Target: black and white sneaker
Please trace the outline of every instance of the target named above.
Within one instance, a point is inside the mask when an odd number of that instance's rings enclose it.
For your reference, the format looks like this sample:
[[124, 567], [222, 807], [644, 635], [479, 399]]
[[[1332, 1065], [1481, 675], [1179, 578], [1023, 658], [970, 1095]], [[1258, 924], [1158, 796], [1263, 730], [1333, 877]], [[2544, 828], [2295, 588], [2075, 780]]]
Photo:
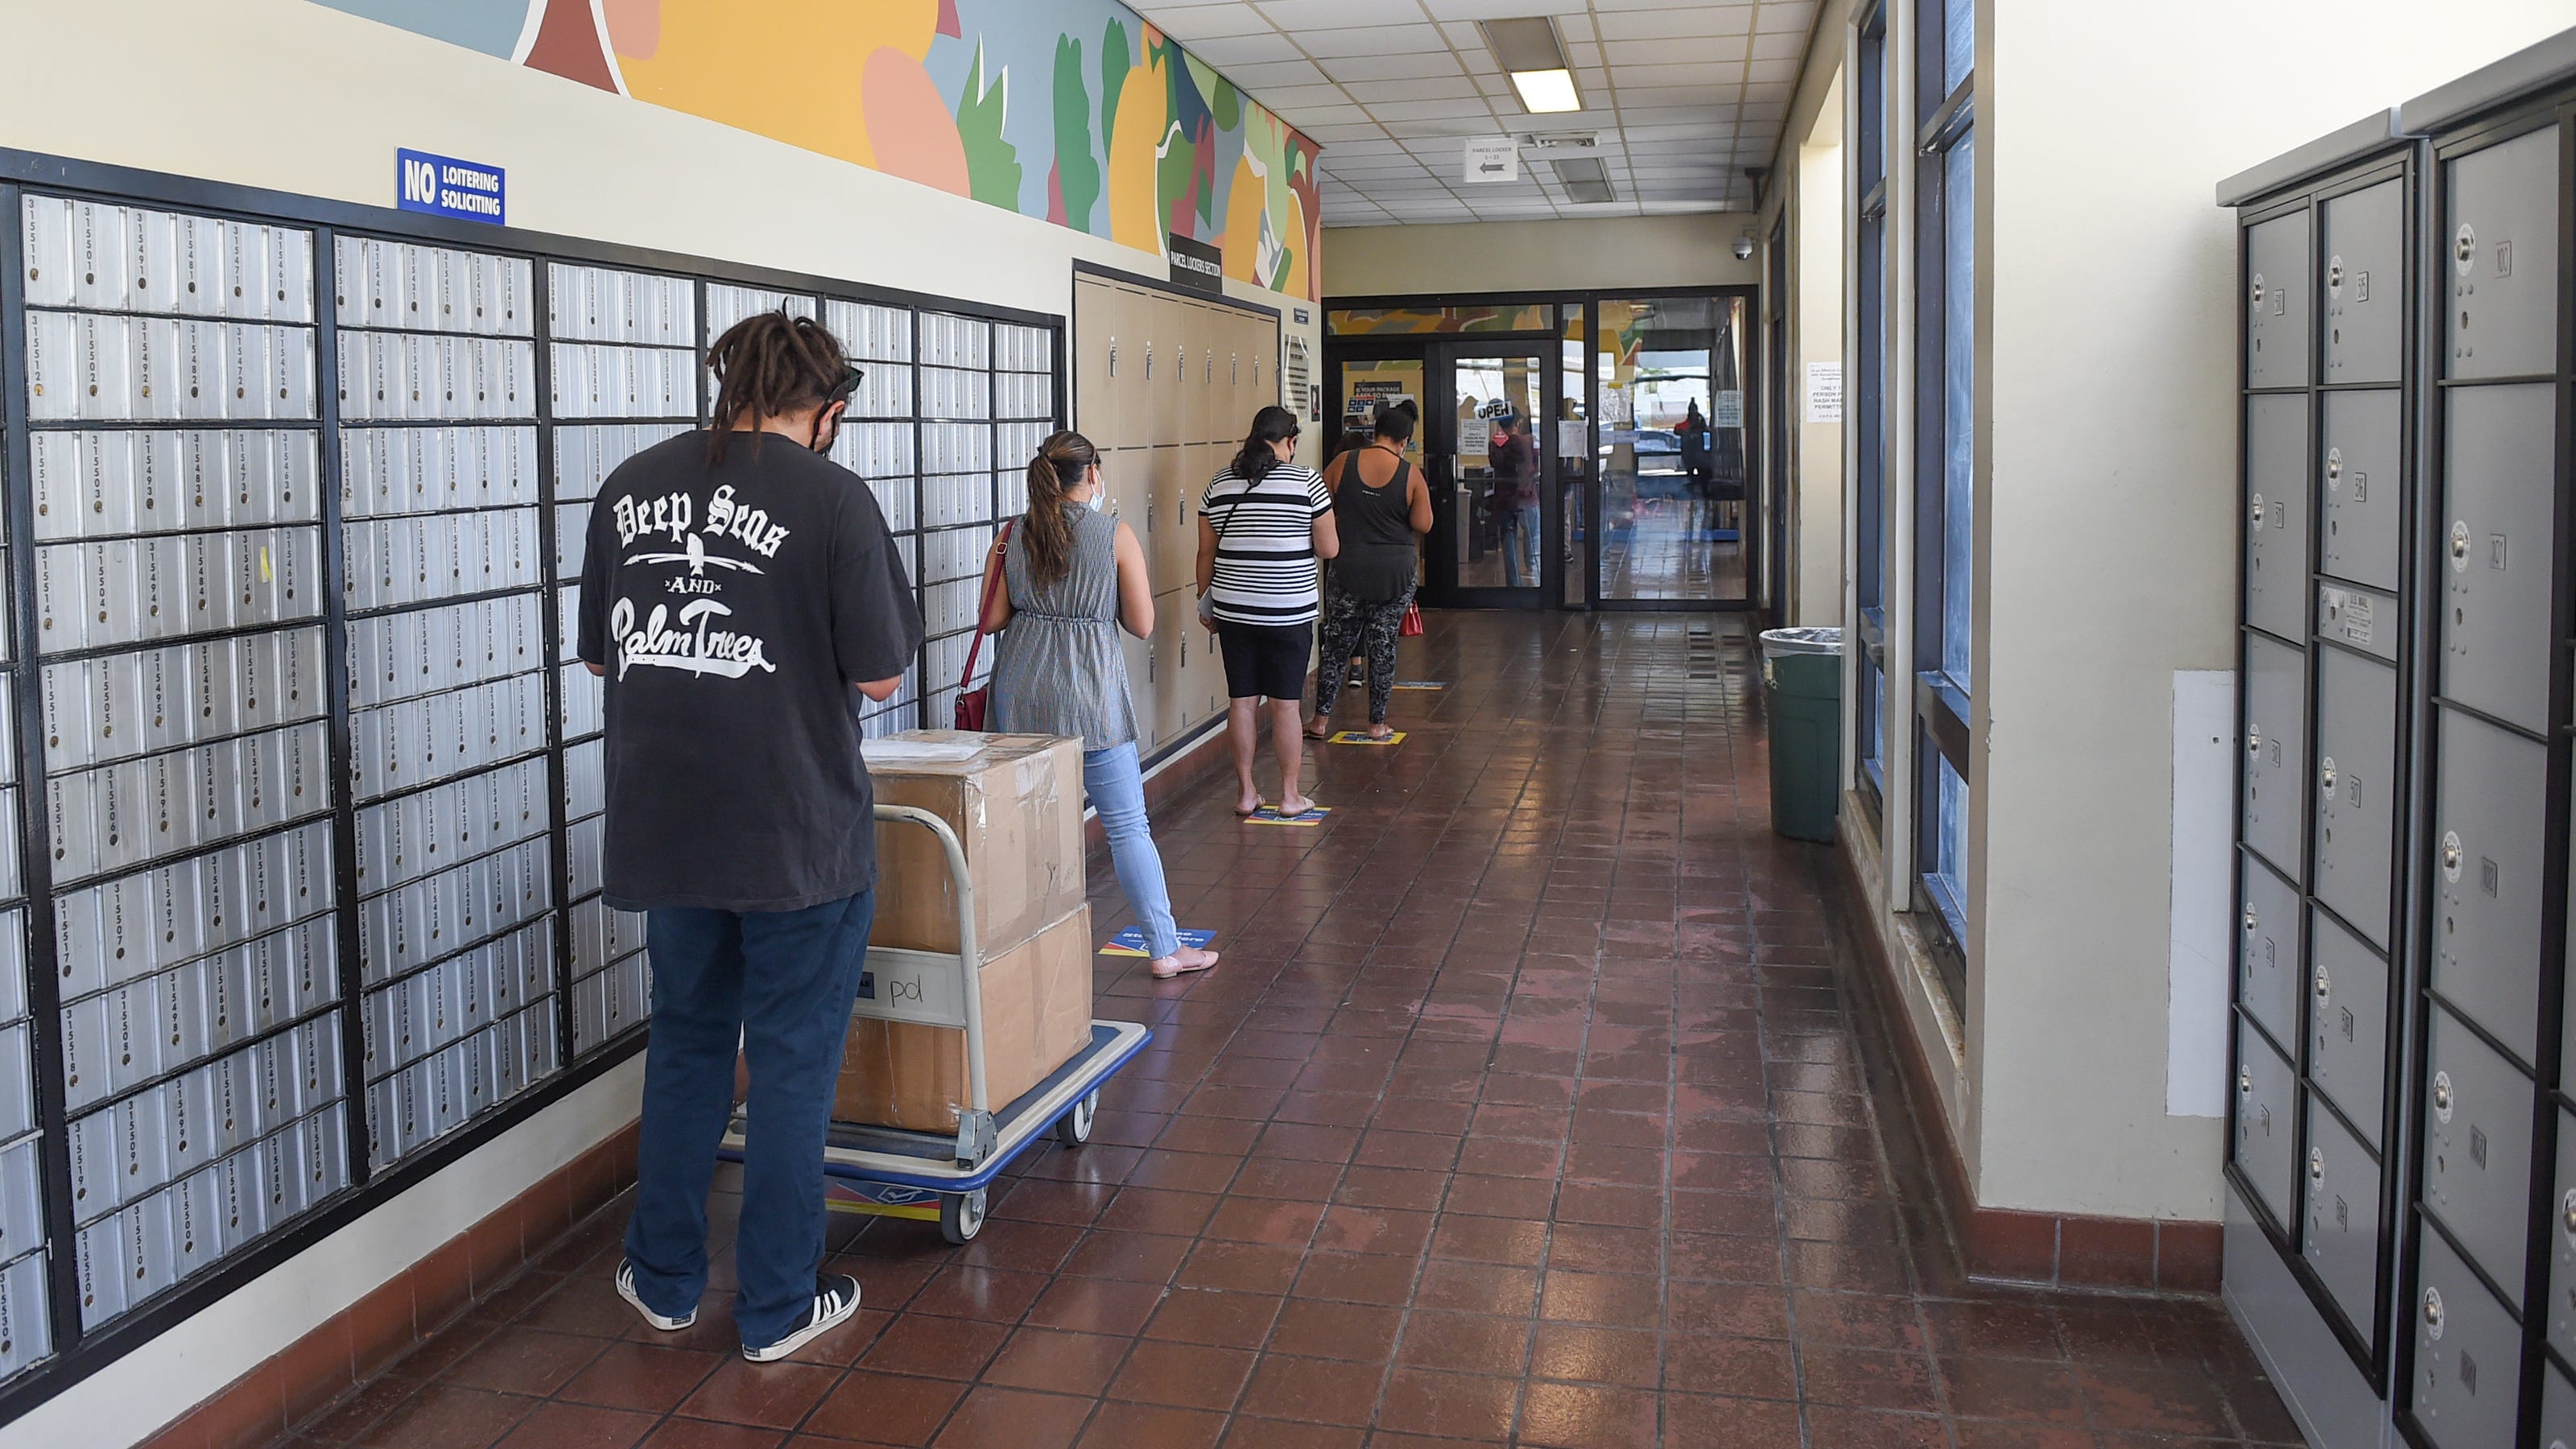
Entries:
[[805, 1320], [776, 1342], [762, 1347], [743, 1346], [743, 1355], [749, 1362], [764, 1363], [784, 1359], [809, 1342], [850, 1318], [859, 1308], [862, 1287], [854, 1276], [833, 1274], [818, 1278], [811, 1307]]
[[695, 1309], [680, 1317], [665, 1317], [643, 1302], [635, 1287], [632, 1262], [622, 1258], [615, 1274], [615, 1284], [618, 1295], [634, 1308], [649, 1326], [665, 1332], [675, 1332], [688, 1328], [694, 1324], [696, 1317]]

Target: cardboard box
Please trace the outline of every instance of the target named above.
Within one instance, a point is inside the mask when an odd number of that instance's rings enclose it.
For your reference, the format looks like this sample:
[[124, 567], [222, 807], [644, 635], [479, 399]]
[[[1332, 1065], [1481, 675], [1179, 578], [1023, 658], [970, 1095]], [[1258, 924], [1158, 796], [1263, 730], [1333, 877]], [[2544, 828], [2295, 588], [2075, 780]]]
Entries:
[[[1088, 1044], [1091, 1029], [1093, 952], [1089, 907], [1081, 904], [1011, 950], [986, 960], [980, 976], [988, 1105], [996, 1112], [1043, 1080]], [[833, 1117], [838, 1120], [940, 1133], [954, 1132], [970, 1094], [963, 1031], [854, 1014], [850, 1024]]]
[[[1072, 738], [917, 730], [866, 744], [877, 803], [922, 807], [944, 820], [959, 836], [975, 893], [977, 948], [987, 962], [1021, 944], [1085, 901], [1080, 741]], [[955, 886], [943, 848], [930, 831], [912, 822], [878, 823], [878, 873], [872, 945], [951, 953], [959, 950]]]

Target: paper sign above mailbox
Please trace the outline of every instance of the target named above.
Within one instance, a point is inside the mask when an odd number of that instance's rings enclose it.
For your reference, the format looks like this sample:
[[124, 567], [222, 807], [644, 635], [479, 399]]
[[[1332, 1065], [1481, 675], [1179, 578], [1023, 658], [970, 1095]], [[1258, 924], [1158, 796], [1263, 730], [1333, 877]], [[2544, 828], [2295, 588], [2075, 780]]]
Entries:
[[397, 149], [397, 189], [398, 209], [496, 225], [506, 223], [505, 173], [502, 168], [404, 149]]

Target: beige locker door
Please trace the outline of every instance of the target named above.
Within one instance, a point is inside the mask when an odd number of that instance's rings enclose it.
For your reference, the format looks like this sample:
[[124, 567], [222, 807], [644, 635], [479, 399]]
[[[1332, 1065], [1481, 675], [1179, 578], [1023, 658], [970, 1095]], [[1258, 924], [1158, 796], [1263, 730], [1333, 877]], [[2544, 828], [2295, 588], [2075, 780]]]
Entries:
[[1126, 661], [1130, 699], [1139, 727], [1139, 752], [1150, 751], [1162, 737], [1156, 732], [1152, 685], [1153, 646], [1151, 641], [1137, 638], [1121, 629], [1118, 635]]
[[1151, 691], [1155, 738], [1158, 742], [1173, 738], [1187, 709], [1182, 649], [1182, 630], [1192, 624], [1187, 590], [1172, 590], [1158, 596], [1152, 652], [1155, 672]]
[[1189, 571], [1194, 557], [1194, 547], [1174, 520], [1174, 504], [1186, 491], [1186, 448], [1153, 449], [1152, 482], [1152, 533], [1148, 539], [1148, 563], [1157, 594], [1191, 582]]
[[1151, 507], [1146, 464], [1146, 450], [1128, 448], [1103, 453], [1101, 460], [1102, 485], [1107, 496], [1104, 508], [1114, 516], [1129, 523], [1141, 539], [1145, 536], [1144, 520]]
[[1228, 309], [1202, 304], [1195, 307], [1195, 358], [1189, 379], [1192, 403], [1187, 432], [1188, 441], [1206, 443], [1221, 435], [1226, 425], [1223, 402], [1225, 322]]
[[1153, 314], [1154, 359], [1147, 412], [1147, 436], [1141, 440], [1157, 447], [1185, 441], [1185, 395], [1182, 390], [1182, 355], [1186, 346], [1188, 316], [1186, 303], [1174, 297], [1158, 296], [1152, 300]]
[[1122, 290], [1088, 277], [1076, 278], [1075, 334], [1069, 345], [1074, 354], [1073, 427], [1105, 448], [1117, 445], [1121, 422], [1117, 386], [1111, 367], [1112, 342], [1123, 330]]

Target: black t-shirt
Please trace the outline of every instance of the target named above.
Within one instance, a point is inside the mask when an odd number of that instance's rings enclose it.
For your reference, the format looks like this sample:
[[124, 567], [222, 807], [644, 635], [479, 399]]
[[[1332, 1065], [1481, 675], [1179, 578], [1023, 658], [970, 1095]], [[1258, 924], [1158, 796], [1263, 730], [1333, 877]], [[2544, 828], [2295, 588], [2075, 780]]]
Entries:
[[591, 509], [580, 600], [579, 655], [606, 668], [604, 882], [609, 903], [623, 909], [698, 907], [745, 911], [791, 911], [851, 896], [874, 884], [872, 785], [861, 754], [858, 684], [900, 676], [917, 658], [923, 622], [875, 497], [857, 476], [781, 435], [737, 434], [711, 466], [704, 431], [686, 433], [633, 456], [608, 477]]

